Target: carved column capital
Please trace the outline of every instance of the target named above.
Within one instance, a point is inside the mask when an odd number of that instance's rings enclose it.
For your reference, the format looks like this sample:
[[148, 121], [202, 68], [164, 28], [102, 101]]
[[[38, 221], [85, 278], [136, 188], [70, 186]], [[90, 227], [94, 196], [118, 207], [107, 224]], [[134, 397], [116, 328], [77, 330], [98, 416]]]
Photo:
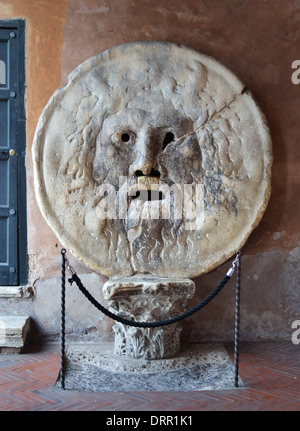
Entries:
[[[166, 320], [177, 316], [186, 311], [188, 300], [194, 295], [195, 287], [193, 280], [181, 278], [162, 278], [142, 275], [108, 280], [103, 287], [104, 297], [108, 300], [111, 311], [120, 316], [127, 319], [138, 321], [150, 322]], [[139, 328], [122, 324], [118, 322], [113, 327], [115, 334], [115, 343], [114, 350], [117, 355], [125, 357], [151, 359], [160, 359], [170, 357], [176, 354], [180, 348], [180, 337], [181, 327], [178, 323], [156, 328]]]

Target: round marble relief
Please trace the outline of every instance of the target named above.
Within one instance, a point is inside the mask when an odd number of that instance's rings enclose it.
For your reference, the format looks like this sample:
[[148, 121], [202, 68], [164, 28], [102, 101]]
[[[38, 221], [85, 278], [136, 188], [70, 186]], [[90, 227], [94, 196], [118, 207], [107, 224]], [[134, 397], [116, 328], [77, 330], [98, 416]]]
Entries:
[[269, 198], [272, 157], [271, 139], [265, 119], [250, 93], [235, 75], [215, 60], [186, 47], [164, 42], [137, 42], [113, 48], [87, 60], [72, 73], [66, 85], [55, 92], [41, 115], [36, 131], [33, 148], [36, 194], [40, 208], [46, 220], [66, 249], [95, 270], [109, 276], [118, 277], [141, 273], [161, 276], [193, 278], [211, 270], [225, 261], [241, 248], [262, 217]]

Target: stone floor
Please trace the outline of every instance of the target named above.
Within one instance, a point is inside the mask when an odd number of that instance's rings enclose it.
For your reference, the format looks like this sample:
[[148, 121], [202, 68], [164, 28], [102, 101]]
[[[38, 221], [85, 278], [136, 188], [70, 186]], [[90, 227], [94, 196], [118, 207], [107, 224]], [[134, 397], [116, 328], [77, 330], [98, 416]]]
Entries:
[[[202, 411], [300, 411], [300, 345], [294, 345], [290, 340], [280, 341], [242, 342], [240, 346], [240, 376], [244, 384], [244, 388], [236, 389], [191, 391], [187, 392], [177, 391], [160, 392], [156, 391], [82, 392], [66, 390], [62, 391], [55, 390], [56, 382], [60, 367], [60, 345], [55, 343], [40, 345], [28, 345], [22, 354], [0, 354], [0, 411], [101, 411], [98, 424], [105, 426], [105, 421], [101, 423], [102, 418], [116, 414], [136, 415], [170, 412], [192, 412], [193, 418], [199, 417], [199, 422], [203, 427], [203, 418]], [[233, 356], [233, 343], [226, 343], [225, 347], [232, 362]]]
[[[157, 360], [146, 360], [142, 359], [130, 360], [114, 355], [113, 350], [113, 343], [100, 343], [96, 344], [73, 344], [68, 346], [67, 352], [67, 363], [65, 375], [65, 390], [78, 391], [112, 392], [127, 391], [189, 391], [234, 389], [234, 368], [227, 352], [222, 344], [196, 344], [182, 345], [180, 353], [173, 358]], [[56, 386], [57, 391], [61, 388], [61, 381], [59, 380]], [[239, 387], [244, 386], [240, 379]]]

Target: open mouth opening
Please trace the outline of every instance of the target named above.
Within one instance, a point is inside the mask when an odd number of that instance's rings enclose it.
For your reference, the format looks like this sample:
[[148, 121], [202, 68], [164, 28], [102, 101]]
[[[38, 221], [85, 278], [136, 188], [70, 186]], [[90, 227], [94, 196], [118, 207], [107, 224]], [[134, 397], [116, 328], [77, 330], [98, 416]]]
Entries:
[[[148, 189], [141, 189], [136, 192], [135, 196], [132, 196], [132, 199], [139, 199], [145, 202], [148, 201], [160, 201], [166, 198], [163, 192], [158, 190]], [[144, 184], [146, 185], [150, 179], [149, 183], [151, 184], [151, 178], [156, 180], [161, 177], [160, 176], [160, 172], [158, 170], [152, 169], [149, 175], [144, 175], [144, 174], [141, 170], [137, 170], [135, 173], [136, 178], [137, 177], [144, 177], [146, 181]]]
[[146, 201], [160, 201], [164, 199], [165, 199], [165, 195], [160, 191], [156, 190], [139, 190], [141, 191], [137, 191], [136, 195], [131, 198], [135, 199], [139, 199], [145, 202]]
[[[153, 177], [159, 178], [160, 176], [160, 172], [158, 170], [152, 169], [149, 175], [146, 176]], [[141, 170], [137, 170], [135, 173], [135, 176], [140, 177], [145, 176]]]

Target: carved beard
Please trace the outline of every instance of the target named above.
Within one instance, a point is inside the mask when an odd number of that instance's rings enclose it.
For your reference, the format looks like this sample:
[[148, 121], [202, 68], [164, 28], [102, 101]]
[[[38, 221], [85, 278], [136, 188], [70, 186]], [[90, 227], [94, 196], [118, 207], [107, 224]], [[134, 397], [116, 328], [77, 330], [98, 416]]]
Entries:
[[[187, 231], [187, 224], [189, 221], [181, 200], [177, 201], [174, 193], [164, 193], [160, 190], [165, 190], [163, 181], [159, 181], [159, 188], [155, 192], [155, 200], [145, 200], [145, 193], [147, 196], [147, 190], [143, 190], [144, 194], [141, 198], [132, 196], [128, 196], [128, 208], [123, 223], [123, 229], [125, 230], [129, 245], [131, 266], [135, 270], [141, 267], [148, 268], [149, 272], [153, 271], [153, 267], [159, 267], [167, 254], [174, 253], [178, 255], [184, 255], [184, 250], [187, 246], [187, 237], [191, 236], [191, 231]], [[153, 199], [153, 190], [151, 196]]]
[[[131, 262], [133, 269], [140, 267], [147, 267], [149, 272], [151, 272], [151, 268], [160, 266], [164, 258], [168, 254], [168, 250], [177, 250], [176, 253], [180, 254], [183, 249], [183, 244], [180, 244], [180, 238], [183, 238], [184, 228], [184, 220], [180, 219], [174, 220], [170, 219], [164, 220], [165, 219], [148, 220], [140, 217], [134, 226], [127, 230], [127, 236], [129, 244], [131, 257]], [[140, 214], [144, 213], [147, 203], [142, 203], [140, 206]]]
[[[135, 273], [141, 272], [141, 267], [143, 273], [152, 273], [158, 271], [164, 264], [172, 259], [182, 265], [186, 257], [194, 253], [194, 246], [203, 234], [203, 223], [205, 223], [205, 230], [214, 229], [214, 218], [210, 216], [201, 222], [191, 218], [191, 214], [195, 216], [195, 207], [198, 208], [199, 197], [197, 197], [196, 188], [200, 184], [196, 181], [188, 185], [193, 194], [187, 199], [183, 196], [184, 202], [180, 212], [177, 205], [179, 201], [175, 202], [174, 194], [165, 194], [161, 200], [150, 201], [135, 197], [138, 187], [136, 178], [130, 178], [129, 187], [136, 186], [131, 193], [128, 193], [127, 183], [122, 186], [116, 194], [116, 205], [119, 209], [126, 195], [126, 205], [122, 209], [117, 211], [117, 218], [102, 220], [98, 226], [107, 238], [109, 245], [108, 253], [110, 258], [121, 256], [126, 257]], [[215, 173], [211, 176], [207, 174], [203, 185], [203, 203], [202, 212], [210, 215], [215, 211], [212, 199], [222, 206], [224, 211], [235, 212], [235, 200], [228, 189], [225, 195], [225, 187], [219, 174]], [[159, 179], [158, 190], [165, 185], [169, 186], [169, 190], [175, 186], [168, 179], [168, 184]], [[193, 206], [192, 212], [186, 202]], [[183, 191], [183, 186], [178, 185]], [[216, 210], [220, 211], [219, 205]]]

